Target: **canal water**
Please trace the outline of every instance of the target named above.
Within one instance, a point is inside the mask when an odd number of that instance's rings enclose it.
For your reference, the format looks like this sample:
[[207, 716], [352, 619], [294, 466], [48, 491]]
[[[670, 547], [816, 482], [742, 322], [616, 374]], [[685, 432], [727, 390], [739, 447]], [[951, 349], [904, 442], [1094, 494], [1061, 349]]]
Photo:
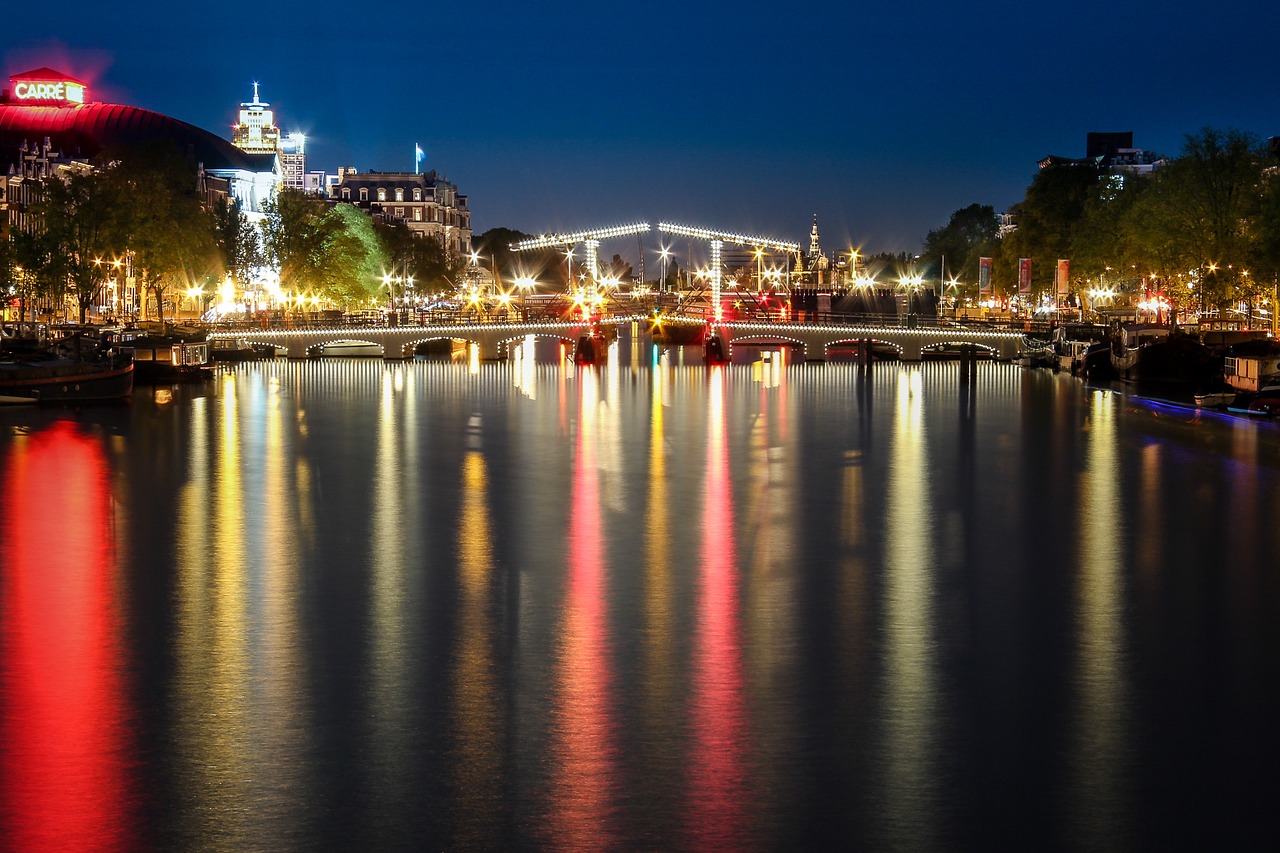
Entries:
[[0, 846], [6, 850], [723, 849], [1245, 849], [1273, 838], [1280, 704], [1280, 428], [1167, 404], [1042, 371], [985, 363], [965, 387], [954, 364], [686, 366], [329, 361], [241, 365], [200, 386], [140, 388], [130, 405], [0, 411]]

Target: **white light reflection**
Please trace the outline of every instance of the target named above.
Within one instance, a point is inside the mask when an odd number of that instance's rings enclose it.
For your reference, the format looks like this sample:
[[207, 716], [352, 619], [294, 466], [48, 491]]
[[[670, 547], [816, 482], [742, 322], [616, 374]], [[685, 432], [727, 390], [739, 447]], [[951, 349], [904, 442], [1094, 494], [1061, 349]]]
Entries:
[[383, 814], [395, 814], [395, 807], [408, 805], [398, 801], [398, 792], [410, 789], [414, 765], [411, 748], [404, 735], [412, 730], [410, 701], [414, 644], [411, 637], [412, 613], [406, 568], [410, 564], [401, 532], [406, 484], [401, 474], [402, 462], [397, 440], [402, 428], [398, 415], [396, 388], [402, 369], [384, 369], [381, 376], [375, 443], [371, 519], [368, 548], [370, 558], [371, 586], [368, 621], [370, 634], [369, 685], [366, 702], [368, 769], [372, 771], [367, 783], [375, 793], [366, 825], [377, 827]]
[[885, 817], [893, 848], [916, 850], [935, 848], [937, 840], [933, 819], [938, 813], [940, 774], [937, 758], [938, 715], [936, 644], [933, 621], [935, 556], [932, 545], [932, 518], [923, 411], [921, 370], [912, 366], [899, 371], [893, 435], [891, 439], [885, 538], [886, 704]]

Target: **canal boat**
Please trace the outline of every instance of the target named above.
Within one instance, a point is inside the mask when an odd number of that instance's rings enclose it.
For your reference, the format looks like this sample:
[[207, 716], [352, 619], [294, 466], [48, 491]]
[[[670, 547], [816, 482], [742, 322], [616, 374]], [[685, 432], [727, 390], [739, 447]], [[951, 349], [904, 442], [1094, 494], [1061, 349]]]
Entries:
[[139, 327], [123, 329], [105, 334], [104, 339], [111, 348], [132, 357], [137, 381], [175, 381], [210, 378], [212, 374], [212, 361], [210, 355], [210, 344], [201, 331], [192, 329]]
[[107, 353], [84, 357], [50, 351], [24, 353], [19, 356], [0, 360], [0, 404], [70, 403], [127, 399], [132, 394], [134, 371], [132, 360], [126, 355]]
[[1088, 351], [1096, 344], [1106, 341], [1108, 336], [1108, 327], [1100, 324], [1076, 323], [1068, 323], [1055, 328], [1053, 339], [1053, 349], [1057, 359], [1056, 368], [1075, 374], [1083, 372]]
[[1159, 341], [1165, 340], [1171, 333], [1171, 327], [1147, 324], [1126, 324], [1117, 328], [1112, 341], [1111, 354], [1112, 367], [1121, 378], [1136, 378], [1136, 370], [1146, 348]]
[[215, 362], [236, 362], [253, 361], [276, 358], [280, 350], [273, 344], [250, 342], [242, 338], [216, 338], [210, 341], [209, 355], [211, 360]]
[[1204, 408], [1225, 408], [1234, 402], [1237, 396], [1237, 392], [1231, 391], [1220, 391], [1193, 395], [1196, 406]]

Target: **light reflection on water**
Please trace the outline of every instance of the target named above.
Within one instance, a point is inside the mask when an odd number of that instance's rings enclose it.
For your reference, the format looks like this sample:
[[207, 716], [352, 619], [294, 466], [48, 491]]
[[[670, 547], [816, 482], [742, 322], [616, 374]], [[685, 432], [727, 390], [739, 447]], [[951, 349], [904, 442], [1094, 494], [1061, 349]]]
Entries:
[[[274, 362], [235, 368], [208, 385], [139, 396], [130, 407], [0, 412], [0, 773], [0, 837], [35, 850], [57, 825], [47, 802], [80, 803], [65, 831], [97, 835], [107, 846], [248, 849], [385, 847], [596, 848], [1103, 846], [1246, 840], [1276, 755], [1268, 734], [1279, 706], [1280, 590], [1274, 571], [1280, 444], [1275, 427], [1158, 406], [1045, 373], [984, 364], [974, 387], [960, 386], [954, 364], [682, 367], [663, 357], [585, 368], [518, 357], [507, 363]], [[66, 679], [50, 680], [41, 662], [56, 653]], [[66, 508], [56, 517], [32, 508], [52, 501]]]

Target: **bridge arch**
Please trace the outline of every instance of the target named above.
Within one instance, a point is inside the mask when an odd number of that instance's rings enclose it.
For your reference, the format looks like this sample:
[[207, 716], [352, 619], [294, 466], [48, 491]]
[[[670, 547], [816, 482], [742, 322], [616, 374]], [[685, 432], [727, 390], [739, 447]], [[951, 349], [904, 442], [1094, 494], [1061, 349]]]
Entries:
[[999, 348], [991, 344], [966, 340], [955, 340], [953, 341], [940, 341], [921, 346], [922, 353], [942, 353], [950, 349], [955, 349], [966, 347], [981, 351], [985, 355], [996, 359], [999, 355]]
[[351, 353], [370, 357], [385, 356], [387, 349], [385, 344], [362, 337], [336, 337], [315, 343], [307, 347], [306, 351], [307, 357], [341, 357], [342, 353], [334, 352], [326, 353], [322, 352], [327, 348], [349, 348], [353, 350], [375, 348], [377, 352], [365, 352]]
[[726, 341], [729, 345], [729, 353], [731, 360], [733, 348], [739, 345], [754, 346], [769, 346], [782, 347], [798, 351], [802, 361], [807, 358], [806, 352], [807, 348], [806, 342], [797, 337], [780, 334], [742, 334], [734, 336], [726, 336]]
[[867, 335], [863, 336], [842, 338], [824, 343], [823, 350], [824, 359], [831, 359], [834, 351], [841, 351], [845, 349], [852, 349], [856, 358], [864, 346], [871, 348], [873, 353], [877, 348], [882, 352], [890, 349], [898, 360], [904, 360], [904, 346], [900, 343]]

